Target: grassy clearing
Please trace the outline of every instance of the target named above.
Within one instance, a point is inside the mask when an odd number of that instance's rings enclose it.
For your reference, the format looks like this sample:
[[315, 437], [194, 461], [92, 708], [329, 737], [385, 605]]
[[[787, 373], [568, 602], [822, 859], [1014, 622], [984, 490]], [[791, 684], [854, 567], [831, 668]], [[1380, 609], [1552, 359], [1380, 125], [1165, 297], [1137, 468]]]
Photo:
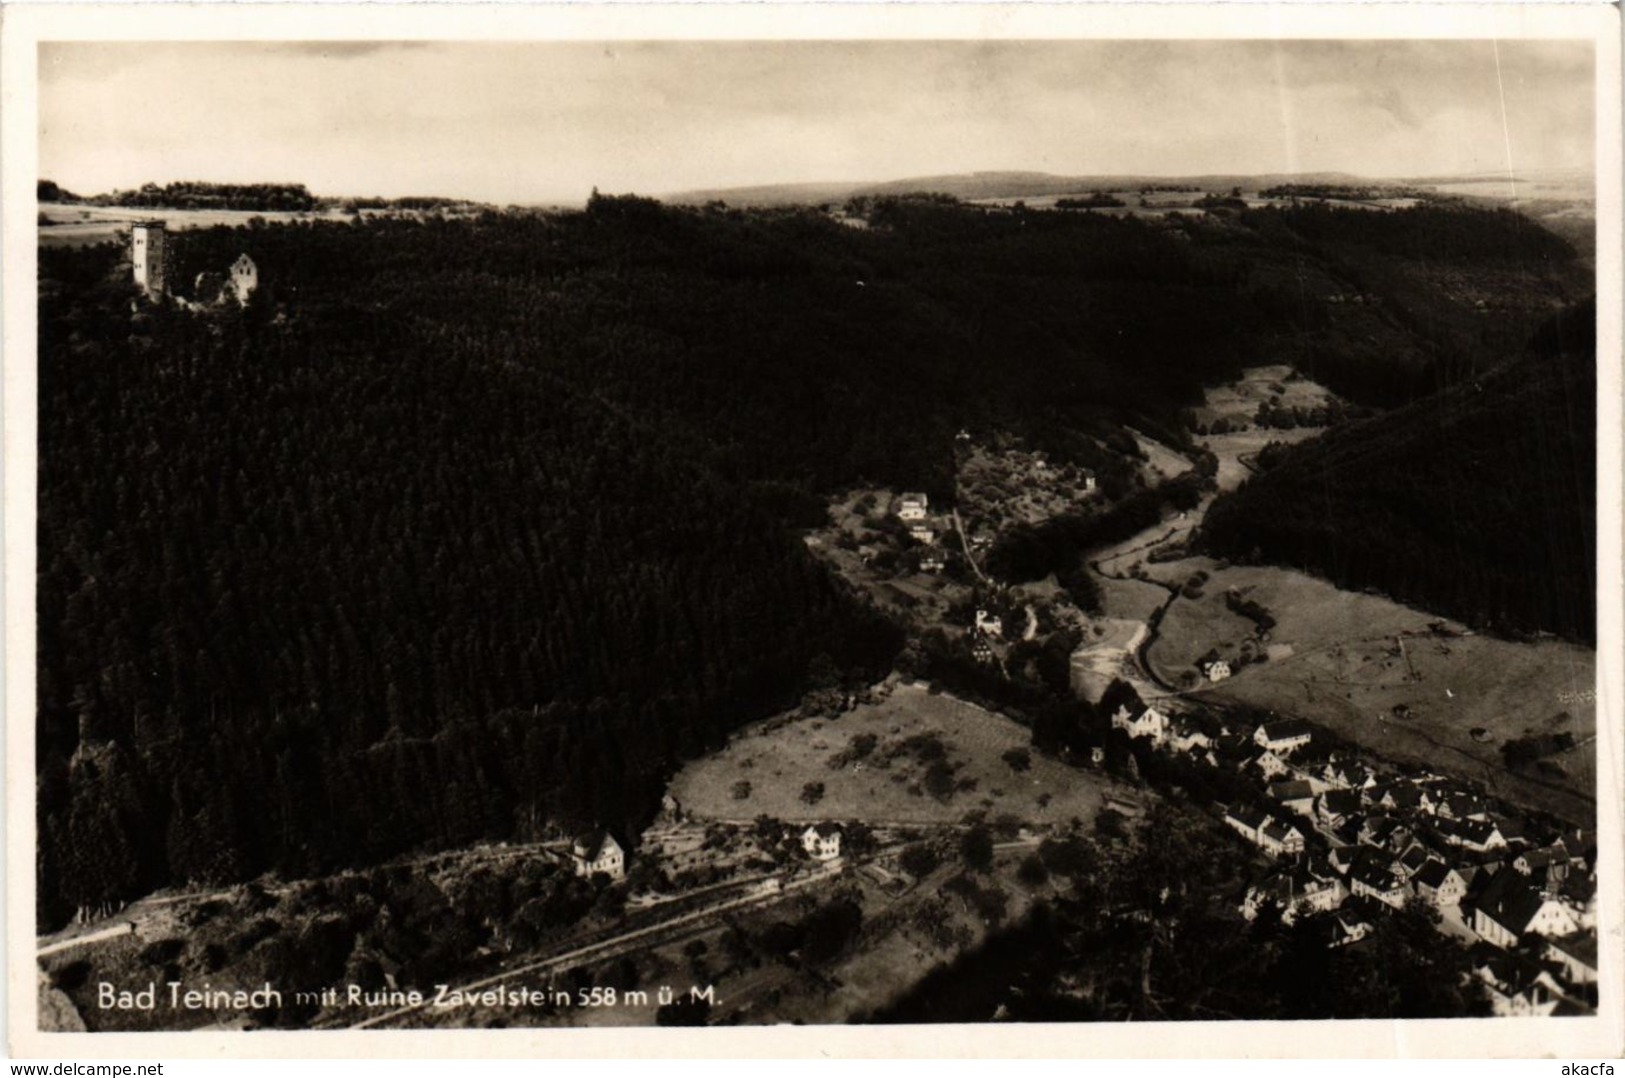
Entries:
[[1193, 466], [1188, 459], [1167, 446], [1129, 427], [1130, 432], [1141, 450], [1147, 457], [1146, 468], [1148, 482], [1156, 482], [1179, 475], [1189, 470]]
[[[1158, 640], [1148, 649], [1148, 658], [1160, 678], [1171, 684], [1178, 684], [1182, 673], [1195, 670], [1196, 659], [1216, 648], [1221, 658], [1234, 662], [1242, 642], [1257, 633], [1253, 622], [1229, 610], [1226, 605], [1224, 589], [1217, 579], [1210, 579], [1199, 599], [1182, 597], [1172, 604], [1160, 624]], [[1174, 563], [1184, 568], [1188, 562]]]
[[1324, 428], [1302, 428], [1284, 429], [1252, 428], [1244, 432], [1202, 436], [1197, 439], [1198, 443], [1211, 450], [1217, 456], [1219, 465], [1216, 477], [1221, 492], [1234, 490], [1254, 472], [1242, 459], [1250, 460], [1270, 442], [1296, 444], [1322, 433]]
[[[1029, 731], [1005, 717], [917, 685], [899, 685], [880, 703], [860, 706], [836, 719], [771, 720], [742, 730], [723, 751], [684, 767], [670, 789], [686, 811], [701, 818], [747, 820], [764, 813], [785, 820], [860, 819], [873, 823], [952, 824], [976, 809], [995, 817], [1008, 813], [1032, 825], [1068, 824], [1073, 818], [1092, 822], [1109, 781], [1103, 776], [1080, 772], [1030, 752], [1030, 769], [1019, 773], [1001, 757], [1008, 751], [1029, 748]], [[929, 778], [933, 741], [941, 745], [941, 761], [952, 769], [952, 791], [934, 797]], [[823, 793], [812, 804], [802, 799], [808, 784], [822, 784]], [[852, 750], [872, 737], [874, 746], [860, 756]], [[747, 797], [735, 797], [741, 781], [751, 783]]]
[[1260, 404], [1271, 399], [1283, 407], [1318, 407], [1334, 397], [1328, 389], [1306, 378], [1293, 378], [1293, 369], [1284, 363], [1247, 369], [1236, 382], [1206, 389], [1204, 405], [1194, 410], [1197, 420], [1208, 425], [1219, 419], [1237, 420], [1251, 424]]

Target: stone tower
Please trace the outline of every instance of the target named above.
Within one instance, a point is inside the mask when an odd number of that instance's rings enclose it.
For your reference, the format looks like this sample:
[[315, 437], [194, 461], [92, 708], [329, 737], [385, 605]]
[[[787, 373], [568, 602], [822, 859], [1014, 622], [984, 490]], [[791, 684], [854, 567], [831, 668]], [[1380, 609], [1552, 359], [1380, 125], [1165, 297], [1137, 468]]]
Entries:
[[257, 266], [247, 254], [242, 254], [231, 268], [231, 286], [239, 303], [245, 304], [258, 286]]
[[162, 220], [136, 223], [132, 228], [132, 263], [135, 283], [143, 289], [149, 297], [156, 298], [164, 293], [166, 286], [165, 266], [166, 244], [165, 224]]

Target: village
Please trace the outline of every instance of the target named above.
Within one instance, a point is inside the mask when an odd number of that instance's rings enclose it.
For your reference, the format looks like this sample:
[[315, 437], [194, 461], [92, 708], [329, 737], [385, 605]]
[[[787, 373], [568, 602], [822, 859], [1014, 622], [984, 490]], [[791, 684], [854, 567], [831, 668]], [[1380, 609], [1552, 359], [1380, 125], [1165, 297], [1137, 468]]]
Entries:
[[1497, 1016], [1594, 1014], [1597, 979], [1596, 833], [1589, 830], [1536, 824], [1493, 802], [1467, 784], [1436, 773], [1393, 766], [1363, 753], [1317, 749], [1313, 726], [1295, 718], [1263, 723], [1249, 732], [1207, 715], [1169, 715], [1152, 706], [1136, 714], [1123, 707], [1112, 718], [1112, 727], [1154, 752], [1183, 756], [1206, 767], [1227, 767], [1252, 781], [1256, 797], [1213, 807], [1230, 829], [1275, 862], [1278, 868], [1248, 890], [1240, 905], [1249, 921], [1271, 908], [1286, 924], [1308, 918], [1324, 933], [1329, 948], [1359, 945], [1377, 919], [1410, 903], [1423, 903], [1438, 916], [1437, 927], [1470, 948]]

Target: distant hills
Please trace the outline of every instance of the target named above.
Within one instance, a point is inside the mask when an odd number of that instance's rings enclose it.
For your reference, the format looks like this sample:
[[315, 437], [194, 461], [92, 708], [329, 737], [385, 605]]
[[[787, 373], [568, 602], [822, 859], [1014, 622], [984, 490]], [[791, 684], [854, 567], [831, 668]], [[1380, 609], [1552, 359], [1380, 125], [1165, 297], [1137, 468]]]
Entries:
[[1118, 190], [1160, 186], [1196, 187], [1204, 191], [1227, 191], [1236, 186], [1251, 189], [1289, 183], [1342, 184], [1384, 183], [1346, 173], [1330, 172], [1291, 174], [1216, 174], [1186, 177], [1155, 176], [1139, 174], [1061, 175], [1031, 171], [986, 171], [982, 172], [925, 176], [887, 181], [793, 183], [693, 190], [663, 195], [661, 200], [682, 205], [719, 201], [741, 206], [768, 206], [842, 201], [857, 196], [883, 196], [925, 191], [941, 193], [968, 200], [973, 199], [1062, 195], [1104, 189]]

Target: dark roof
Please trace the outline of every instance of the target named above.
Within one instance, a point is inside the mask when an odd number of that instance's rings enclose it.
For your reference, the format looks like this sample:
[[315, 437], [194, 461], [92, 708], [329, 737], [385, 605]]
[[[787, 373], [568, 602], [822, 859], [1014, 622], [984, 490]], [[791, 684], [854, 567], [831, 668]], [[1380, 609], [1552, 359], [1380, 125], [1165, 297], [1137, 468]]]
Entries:
[[579, 835], [574, 841], [573, 850], [574, 855], [593, 862], [599, 858], [606, 841], [612, 841], [612, 837], [607, 830], [600, 828]]
[[1312, 736], [1313, 730], [1306, 721], [1295, 719], [1289, 719], [1264, 724], [1261, 728], [1264, 732], [1267, 739], [1274, 741], [1290, 739], [1305, 736]]
[[1302, 780], [1274, 782], [1269, 786], [1269, 794], [1273, 799], [1283, 801], [1313, 797], [1313, 788], [1309, 782]]
[[841, 834], [843, 829], [839, 824], [832, 822], [825, 821], [812, 825], [812, 829], [821, 837], [826, 838]]
[[1439, 860], [1430, 860], [1417, 871], [1414, 877], [1416, 883], [1436, 890], [1442, 886], [1451, 871], [1449, 866]]
[[1503, 870], [1493, 876], [1475, 904], [1477, 909], [1514, 934], [1521, 935], [1543, 905], [1544, 900], [1540, 894], [1528, 886], [1521, 875], [1513, 871]]
[[1247, 806], [1246, 805], [1226, 807], [1226, 815], [1246, 825], [1251, 828], [1256, 829], [1268, 819], [1267, 813]]
[[1458, 834], [1463, 838], [1476, 844], [1482, 844], [1488, 841], [1497, 829], [1497, 825], [1491, 822], [1469, 820], [1459, 821], [1456, 829]]
[[1361, 805], [1359, 791], [1351, 789], [1338, 789], [1329, 791], [1322, 795], [1322, 803], [1328, 812], [1339, 815], [1346, 815], [1359, 809]]
[[1598, 952], [1599, 946], [1597, 936], [1593, 933], [1584, 932], [1548, 940], [1549, 946], [1585, 964], [1594, 969], [1598, 969]]
[[1350, 877], [1377, 890], [1385, 892], [1393, 889], [1398, 884], [1389, 865], [1369, 861], [1357, 862], [1351, 867]]
[[1421, 792], [1414, 787], [1400, 784], [1396, 784], [1389, 789], [1386, 796], [1391, 799], [1396, 807], [1409, 808], [1418, 806], [1422, 798]]

